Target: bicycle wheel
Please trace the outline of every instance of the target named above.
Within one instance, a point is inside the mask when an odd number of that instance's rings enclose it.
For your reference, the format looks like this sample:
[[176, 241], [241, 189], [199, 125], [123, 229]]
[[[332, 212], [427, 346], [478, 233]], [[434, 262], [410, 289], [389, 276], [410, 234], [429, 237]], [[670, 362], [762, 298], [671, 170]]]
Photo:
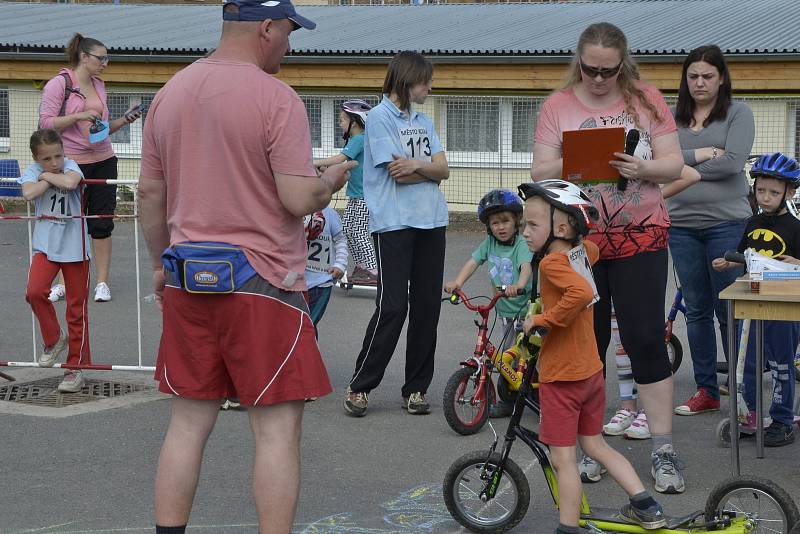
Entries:
[[770, 480], [752, 477], [732, 477], [717, 485], [708, 497], [704, 513], [706, 521], [711, 521], [726, 515], [730, 517], [748, 517], [754, 525], [754, 533], [786, 534], [792, 526], [800, 521], [800, 514], [795, 504], [787, 492]]
[[682, 362], [683, 354], [683, 349], [680, 340], [673, 334], [666, 341], [667, 353], [672, 367], [673, 373], [677, 372]]
[[510, 389], [508, 382], [503, 375], [499, 375], [497, 381], [497, 396], [505, 402], [510, 403], [514, 403], [516, 400], [518, 392]]
[[444, 390], [443, 399], [443, 409], [446, 421], [453, 430], [462, 435], [471, 435], [477, 433], [485, 425], [489, 415], [489, 404], [486, 400], [488, 394], [490, 402], [494, 402], [494, 389], [489, 378], [488, 391], [479, 396], [478, 386], [480, 375], [476, 368], [465, 366], [456, 371], [449, 379]]
[[514, 527], [523, 519], [529, 506], [530, 492], [528, 481], [519, 466], [510, 458], [506, 460], [500, 483], [494, 498], [486, 502], [481, 500], [480, 494], [496, 470], [500, 460], [500, 453], [494, 453], [487, 459], [486, 451], [475, 451], [466, 454], [455, 461], [448, 470], [445, 476], [443, 488], [444, 499], [449, 512], [456, 521], [473, 532], [486, 533], [497, 533], [504, 532]]

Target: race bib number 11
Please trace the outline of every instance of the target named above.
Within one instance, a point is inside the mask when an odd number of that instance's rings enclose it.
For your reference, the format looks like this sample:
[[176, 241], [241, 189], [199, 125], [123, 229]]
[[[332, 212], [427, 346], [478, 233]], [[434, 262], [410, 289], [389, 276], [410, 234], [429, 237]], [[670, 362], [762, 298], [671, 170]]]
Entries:
[[[69, 203], [68, 192], [62, 189], [54, 187], [50, 187], [44, 195], [42, 205], [42, 215], [53, 217], [63, 217], [72, 215]], [[58, 224], [65, 224], [67, 220], [63, 219], [51, 219], [51, 222]]]

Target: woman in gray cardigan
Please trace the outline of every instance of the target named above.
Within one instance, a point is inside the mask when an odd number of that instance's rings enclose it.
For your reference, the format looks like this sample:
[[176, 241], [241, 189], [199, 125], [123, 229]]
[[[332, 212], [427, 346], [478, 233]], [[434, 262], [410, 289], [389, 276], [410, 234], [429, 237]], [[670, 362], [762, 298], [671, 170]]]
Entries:
[[719, 390], [716, 373], [716, 338], [714, 328], [714, 315], [719, 323], [726, 360], [728, 353], [726, 332], [727, 320], [725, 305], [718, 298], [719, 292], [732, 283], [742, 272], [735, 270], [716, 272], [711, 266], [712, 259], [723, 256], [725, 251], [736, 249], [745, 228], [745, 219], [752, 214], [748, 199], [749, 186], [743, 167], [753, 145], [755, 126], [752, 112], [744, 103], [732, 101], [730, 76], [722, 51], [714, 44], [691, 50], [684, 62], [677, 103], [674, 113], [685, 164], [681, 176], [700, 181], [669, 199], [668, 207], [672, 225], [669, 231], [669, 246], [687, 307], [687, 329], [697, 391], [685, 404], [675, 408], [675, 414], [690, 415], [719, 409]]

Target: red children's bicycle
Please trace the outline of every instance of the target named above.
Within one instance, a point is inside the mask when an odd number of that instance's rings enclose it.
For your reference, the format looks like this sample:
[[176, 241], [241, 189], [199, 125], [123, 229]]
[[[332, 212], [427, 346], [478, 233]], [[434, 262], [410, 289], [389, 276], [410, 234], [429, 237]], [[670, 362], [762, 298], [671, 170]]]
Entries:
[[497, 400], [491, 371], [496, 368], [499, 372], [498, 381], [498, 393], [506, 402], [515, 400], [527, 365], [534, 363], [538, 352], [538, 346], [532, 354], [525, 345], [519, 342], [501, 354], [489, 339], [489, 317], [498, 300], [506, 296], [504, 290], [500, 290], [489, 302], [483, 305], [474, 305], [471, 300], [460, 290], [455, 290], [448, 300], [455, 305], [461, 304], [480, 315], [480, 320], [474, 320], [479, 331], [473, 355], [461, 362], [462, 367], [449, 378], [443, 394], [443, 411], [449, 426], [456, 432], [462, 435], [476, 434], [485, 424], [489, 416], [489, 406]]

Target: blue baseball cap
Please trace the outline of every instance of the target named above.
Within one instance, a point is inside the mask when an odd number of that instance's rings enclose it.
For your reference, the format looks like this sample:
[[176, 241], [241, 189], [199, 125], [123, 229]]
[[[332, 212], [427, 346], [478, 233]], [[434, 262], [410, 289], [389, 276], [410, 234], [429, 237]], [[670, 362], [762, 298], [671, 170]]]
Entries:
[[[230, 21], [260, 21], [268, 19], [274, 20], [285, 19], [291, 20], [296, 26], [311, 30], [316, 27], [316, 23], [298, 14], [290, 0], [227, 0], [223, 3], [223, 20]], [[238, 12], [228, 12], [224, 11], [224, 7], [230, 5], [234, 5], [239, 8]]]

